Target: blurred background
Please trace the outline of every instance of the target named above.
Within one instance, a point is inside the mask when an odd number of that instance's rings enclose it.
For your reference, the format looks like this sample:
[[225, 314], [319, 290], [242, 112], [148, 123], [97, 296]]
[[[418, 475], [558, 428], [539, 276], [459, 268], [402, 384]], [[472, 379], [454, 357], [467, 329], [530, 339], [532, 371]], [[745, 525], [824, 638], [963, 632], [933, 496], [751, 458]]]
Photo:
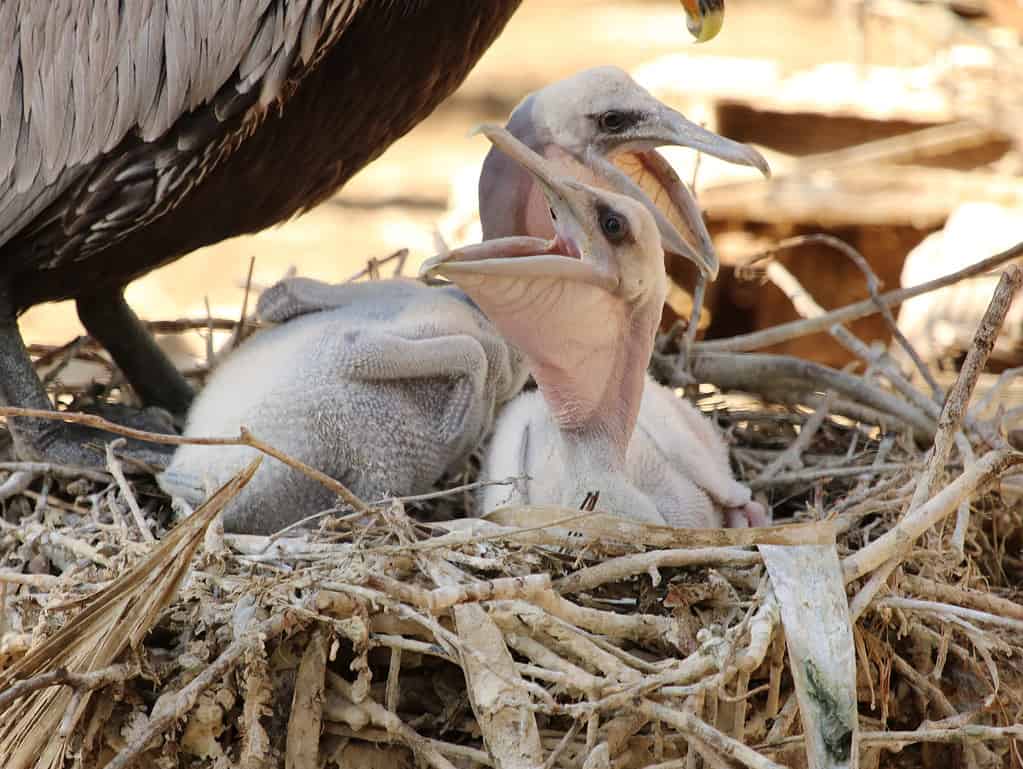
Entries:
[[[482, 121], [502, 121], [524, 94], [588, 66], [611, 63], [624, 67], [656, 96], [720, 133], [757, 145], [771, 161], [775, 177], [768, 183], [751, 170], [697, 161], [690, 151], [666, 152], [685, 179], [693, 179], [725, 269], [708, 297], [711, 337], [746, 332], [797, 317], [780, 291], [736, 273], [736, 266], [785, 237], [813, 232], [834, 234], [861, 250], [887, 289], [936, 277], [1023, 240], [1023, 165], [1015, 148], [1023, 126], [1023, 75], [1019, 45], [1023, 6], [1019, 0], [972, 0], [923, 3], [891, 0], [728, 0], [726, 22], [720, 37], [705, 45], [690, 44], [678, 0], [528, 0], [456, 95], [325, 204], [286, 225], [202, 250], [131, 285], [127, 300], [147, 320], [238, 316], [251, 258], [255, 258], [252, 289], [265, 288], [291, 270], [326, 281], [340, 281], [399, 249], [408, 248], [407, 274], [438, 249], [438, 235], [451, 246], [478, 238], [474, 210], [478, 168], [489, 144], [467, 132]], [[869, 296], [863, 275], [846, 257], [818, 244], [784, 252], [783, 261], [826, 309]], [[977, 299], [948, 299], [909, 311], [938, 359], [953, 358], [976, 327], [966, 303], [978, 302], [981, 317], [989, 289]], [[60, 345], [81, 332], [72, 306], [61, 304], [33, 308], [21, 324], [28, 343]], [[848, 355], [827, 336], [797, 340], [777, 349], [839, 366]], [[167, 338], [184, 369], [201, 362], [207, 346], [199, 331]], [[999, 353], [1004, 365], [1023, 363], [1023, 320], [1016, 318]], [[888, 339], [884, 323], [874, 317], [852, 325], [864, 339]], [[906, 258], [915, 248], [920, 255], [907, 269]], [[952, 215], [957, 227], [941, 232]]]

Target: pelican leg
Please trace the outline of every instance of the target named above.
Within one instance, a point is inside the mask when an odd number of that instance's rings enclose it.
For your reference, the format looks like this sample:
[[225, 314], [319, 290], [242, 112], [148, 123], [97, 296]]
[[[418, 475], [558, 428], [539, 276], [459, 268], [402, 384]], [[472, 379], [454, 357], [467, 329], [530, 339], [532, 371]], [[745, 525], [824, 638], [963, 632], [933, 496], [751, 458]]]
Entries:
[[[8, 419], [17, 454], [24, 459], [41, 460], [77, 466], [103, 466], [105, 462], [104, 444], [117, 437], [103, 431], [45, 418], [19, 418]], [[0, 280], [0, 401], [1, 405], [51, 411], [53, 407], [45, 390], [37, 375], [20, 333], [6, 281]], [[169, 458], [171, 449], [130, 441], [121, 453], [150, 465], [164, 466]]]
[[86, 329], [111, 355], [143, 402], [148, 406], [156, 406], [164, 409], [179, 419], [185, 417], [195, 393], [182, 375], [156, 343], [153, 337], [127, 303], [121, 291], [79, 298], [76, 303], [78, 315]]

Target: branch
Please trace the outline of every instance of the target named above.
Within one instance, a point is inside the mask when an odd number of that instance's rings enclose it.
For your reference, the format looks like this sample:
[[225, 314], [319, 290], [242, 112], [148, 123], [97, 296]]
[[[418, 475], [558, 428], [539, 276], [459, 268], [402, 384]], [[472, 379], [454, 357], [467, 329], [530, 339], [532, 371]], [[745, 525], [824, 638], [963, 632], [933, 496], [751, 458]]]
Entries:
[[1018, 257], [1023, 255], [1023, 241], [1009, 249], [949, 275], [913, 287], [886, 292], [875, 299], [871, 298], [831, 311], [820, 317], [790, 322], [759, 331], [732, 337], [728, 339], [701, 342], [694, 344], [695, 352], [736, 352], [754, 350], [777, 344], [814, 333], [827, 331], [832, 325], [849, 322], [878, 312], [878, 301], [889, 307], [894, 307], [909, 299], [988, 272]]
[[330, 490], [356, 511], [365, 514], [373, 514], [371, 508], [339, 481], [312, 467], [282, 452], [254, 436], [243, 425], [237, 438], [196, 438], [150, 432], [122, 426], [95, 415], [72, 412], [60, 412], [48, 410], [0, 406], [0, 417], [18, 417], [44, 419], [79, 424], [137, 440], [166, 445], [195, 445], [248, 446], [277, 460], [302, 473]]
[[138, 675], [140, 671], [138, 665], [119, 664], [86, 673], [77, 673], [61, 668], [37, 675], [19, 682], [0, 692], [0, 713], [4, 712], [14, 701], [32, 692], [52, 686], [67, 685], [79, 691], [89, 691], [124, 682]]

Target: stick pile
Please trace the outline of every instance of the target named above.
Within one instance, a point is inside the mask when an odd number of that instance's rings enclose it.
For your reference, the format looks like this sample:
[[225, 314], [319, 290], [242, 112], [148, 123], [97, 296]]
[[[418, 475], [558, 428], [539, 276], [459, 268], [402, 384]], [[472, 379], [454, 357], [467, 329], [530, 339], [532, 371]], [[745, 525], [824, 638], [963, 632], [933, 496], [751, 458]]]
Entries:
[[[469, 492], [429, 499], [339, 502], [339, 513], [270, 537], [225, 535], [216, 516], [254, 470], [251, 466], [182, 523], [173, 526], [168, 503], [148, 481], [129, 482], [113, 447], [106, 472], [7, 461], [0, 470], [0, 751], [5, 767], [377, 767], [382, 766], [579, 768], [845, 766], [1023, 767], [1023, 578], [1020, 452], [1006, 439], [1014, 426], [997, 405], [1012, 376], [1004, 376], [978, 398], [973, 393], [1023, 271], [1007, 267], [958, 379], [946, 395], [920, 360], [912, 378], [843, 327], [849, 311], [824, 312], [780, 265], [769, 261], [763, 273], [789, 295], [807, 324], [781, 333], [825, 329], [864, 361], [861, 369], [840, 371], [780, 356], [746, 353], [743, 340], [679, 345], [674, 334], [661, 341], [653, 369], [665, 382], [700, 383], [701, 404], [728, 430], [739, 475], [773, 506], [781, 525], [759, 530], [672, 530], [583, 511], [542, 508], [505, 509], [484, 520], [472, 518]], [[874, 306], [890, 316], [891, 297], [871, 286]], [[240, 439], [280, 461], [274, 450], [246, 433]]]

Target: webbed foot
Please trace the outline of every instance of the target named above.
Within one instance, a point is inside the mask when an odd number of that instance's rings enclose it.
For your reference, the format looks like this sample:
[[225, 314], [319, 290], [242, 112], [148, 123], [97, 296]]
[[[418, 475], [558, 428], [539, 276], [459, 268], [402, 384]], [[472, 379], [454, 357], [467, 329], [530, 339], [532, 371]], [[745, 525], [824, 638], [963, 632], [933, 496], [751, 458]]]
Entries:
[[[40, 418], [14, 418], [9, 421], [14, 439], [16, 453], [23, 459], [58, 463], [83, 467], [102, 468], [106, 466], [106, 444], [123, 437], [113, 433], [80, 424]], [[103, 404], [88, 410], [114, 423], [135, 429], [164, 434], [177, 434], [167, 412], [153, 408], [139, 410], [126, 407]], [[150, 472], [164, 468], [169, 464], [175, 446], [148, 442], [127, 438], [125, 443], [115, 449], [115, 455], [125, 461], [126, 472]]]

